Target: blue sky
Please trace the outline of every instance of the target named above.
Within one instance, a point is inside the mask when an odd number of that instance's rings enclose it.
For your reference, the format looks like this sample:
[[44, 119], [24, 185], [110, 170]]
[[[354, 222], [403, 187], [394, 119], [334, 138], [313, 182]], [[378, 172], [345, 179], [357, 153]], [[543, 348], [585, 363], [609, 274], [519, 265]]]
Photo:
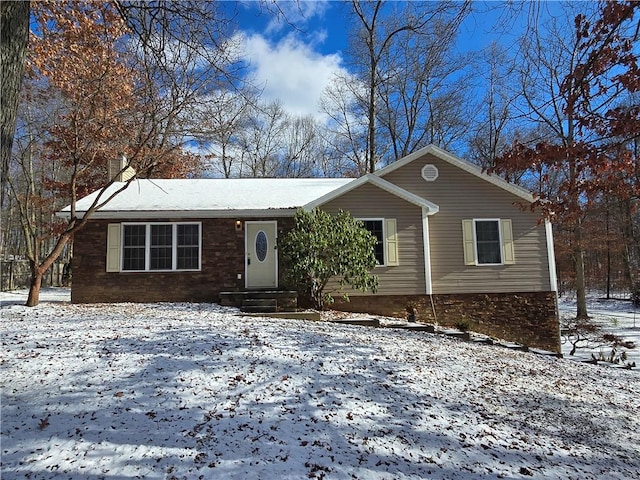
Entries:
[[[320, 117], [318, 103], [322, 93], [334, 75], [347, 73], [344, 52], [347, 46], [348, 23], [350, 19], [348, 2], [321, 0], [316, 1], [278, 2], [287, 19], [264, 13], [264, 5], [257, 1], [250, 0], [238, 3], [228, 2], [228, 6], [236, 11], [246, 58], [249, 63], [256, 82], [263, 88], [262, 98], [267, 101], [279, 99], [289, 113]], [[498, 2], [473, 2], [473, 14], [467, 17], [461, 28], [457, 46], [460, 51], [479, 51], [493, 40], [509, 46], [515, 43], [517, 30], [525, 23], [515, 20], [510, 25], [517, 25], [511, 30], [499, 29], [497, 25], [505, 13]], [[556, 2], [537, 3], [543, 11], [553, 10], [560, 4]], [[524, 11], [521, 17], [525, 19], [530, 4], [524, 4]]]

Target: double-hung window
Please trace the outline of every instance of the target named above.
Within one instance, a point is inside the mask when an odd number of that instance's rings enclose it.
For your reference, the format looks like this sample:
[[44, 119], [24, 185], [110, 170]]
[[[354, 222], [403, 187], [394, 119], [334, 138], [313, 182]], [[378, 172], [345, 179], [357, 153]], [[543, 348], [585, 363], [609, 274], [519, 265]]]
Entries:
[[501, 264], [502, 262], [499, 220], [475, 220], [474, 223], [476, 243], [477, 261], [478, 264]]
[[372, 219], [360, 219], [363, 223], [364, 228], [373, 234], [376, 239], [376, 243], [374, 249], [375, 256], [378, 266], [395, 266], [399, 265], [398, 256], [398, 245], [396, 221], [394, 218], [380, 219], [370, 218]]
[[146, 225], [127, 225], [124, 227], [123, 244], [123, 264], [122, 266], [123, 270], [145, 270], [146, 260]]
[[373, 219], [371, 220], [362, 220], [364, 224], [364, 228], [370, 232], [376, 239], [376, 243], [374, 248], [374, 252], [376, 260], [379, 265], [385, 265], [384, 246], [383, 220], [379, 219]]
[[466, 265], [503, 265], [515, 263], [514, 256], [514, 246], [512, 230], [512, 222], [508, 219], [471, 219], [462, 221], [464, 249], [464, 261]]
[[201, 246], [200, 223], [154, 223], [144, 224], [122, 224], [122, 271], [163, 271], [200, 270]]

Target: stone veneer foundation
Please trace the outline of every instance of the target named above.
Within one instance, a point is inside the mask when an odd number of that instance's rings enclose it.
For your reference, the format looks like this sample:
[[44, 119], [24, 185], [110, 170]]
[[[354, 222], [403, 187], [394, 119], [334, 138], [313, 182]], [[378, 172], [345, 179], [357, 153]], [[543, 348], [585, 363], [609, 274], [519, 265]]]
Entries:
[[519, 293], [446, 294], [395, 296], [376, 295], [366, 296], [351, 296], [349, 302], [339, 299], [331, 306], [337, 310], [368, 313], [380, 315], [407, 318], [410, 312], [414, 312], [416, 322], [435, 323], [443, 326], [462, 327], [472, 331], [532, 347], [560, 353], [560, 333], [557, 308], [557, 296], [555, 292], [528, 292]]

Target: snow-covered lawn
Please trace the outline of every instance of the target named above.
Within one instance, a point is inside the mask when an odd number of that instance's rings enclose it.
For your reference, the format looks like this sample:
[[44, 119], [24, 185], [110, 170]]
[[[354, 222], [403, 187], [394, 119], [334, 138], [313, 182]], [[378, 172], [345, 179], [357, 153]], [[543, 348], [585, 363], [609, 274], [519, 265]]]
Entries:
[[[620, 361], [619, 365], [631, 364], [635, 363], [636, 367], [640, 372], [640, 308], [635, 308], [629, 300], [604, 299], [595, 295], [589, 298], [587, 308], [591, 322], [599, 327], [603, 333], [613, 334], [623, 341], [635, 345], [635, 348], [616, 347], [614, 358], [624, 353], [628, 359]], [[573, 358], [579, 360], [588, 360], [594, 356], [598, 358], [611, 356], [613, 347], [596, 342], [580, 342], [580, 346]], [[574, 318], [576, 314], [576, 303], [573, 297], [559, 299], [559, 312], [562, 319]], [[566, 336], [563, 336], [562, 350], [564, 355], [570, 358], [571, 344], [567, 340]]]
[[471, 344], [432, 334], [304, 321], [242, 317], [234, 310], [213, 305], [161, 304], [70, 305], [63, 293], [31, 309], [18, 305], [25, 299], [3, 294], [0, 353], [2, 392], [2, 480], [23, 478], [120, 479], [136, 478], [191, 479], [301, 479], [305, 478], [350, 479], [491, 479], [495, 478], [620, 479], [640, 478], [640, 378], [637, 371], [607, 368], [486, 345]]

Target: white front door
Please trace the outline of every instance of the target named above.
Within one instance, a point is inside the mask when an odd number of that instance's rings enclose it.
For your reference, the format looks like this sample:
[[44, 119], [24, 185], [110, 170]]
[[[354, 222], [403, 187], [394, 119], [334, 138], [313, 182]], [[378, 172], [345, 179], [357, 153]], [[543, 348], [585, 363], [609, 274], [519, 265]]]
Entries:
[[276, 241], [277, 221], [269, 221], [267, 222], [245, 222], [245, 248], [246, 256], [245, 260], [246, 270], [246, 288], [277, 288], [277, 258]]

